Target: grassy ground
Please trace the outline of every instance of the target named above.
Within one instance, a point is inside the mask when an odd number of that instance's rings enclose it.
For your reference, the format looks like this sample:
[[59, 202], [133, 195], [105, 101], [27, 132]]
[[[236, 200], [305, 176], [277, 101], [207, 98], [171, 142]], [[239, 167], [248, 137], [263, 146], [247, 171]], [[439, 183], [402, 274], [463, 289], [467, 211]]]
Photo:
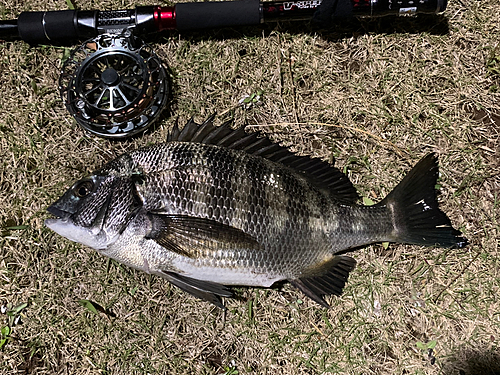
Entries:
[[[194, 34], [166, 34], [155, 43], [158, 54], [170, 68], [174, 87], [171, 109], [154, 132], [127, 142], [113, 142], [86, 136], [74, 123], [58, 99], [58, 76], [64, 49], [52, 47], [32, 48], [20, 42], [0, 44], [0, 296], [2, 337], [0, 355], [1, 374], [373, 374], [500, 374], [500, 271], [498, 265], [500, 226], [500, 14], [497, 0], [450, 0], [447, 12], [437, 25], [427, 20], [372, 21], [318, 34], [302, 23]], [[332, 309], [323, 310], [288, 285], [273, 289], [240, 289], [241, 299], [226, 301], [227, 313], [182, 293], [161, 279], [136, 272], [99, 256], [96, 252], [63, 239], [43, 226], [47, 208], [70, 184], [122, 152], [163, 140], [176, 118], [182, 123], [192, 116], [199, 120], [216, 111], [221, 115], [220, 122], [229, 117], [263, 131], [297, 151], [326, 159], [334, 156], [362, 194], [376, 201], [386, 195], [418, 159], [432, 150], [440, 154], [442, 208], [472, 242], [466, 249], [447, 250], [398, 245], [366, 247], [354, 254], [358, 263], [341, 298], [331, 298]], [[24, 10], [66, 9], [65, 1], [4, 0], [0, 6], [1, 17], [8, 20]], [[134, 3], [108, 0], [76, 3], [83, 9], [134, 7]], [[262, 93], [257, 103], [234, 110], [243, 96]], [[78, 301], [90, 300], [102, 308], [96, 315]]]

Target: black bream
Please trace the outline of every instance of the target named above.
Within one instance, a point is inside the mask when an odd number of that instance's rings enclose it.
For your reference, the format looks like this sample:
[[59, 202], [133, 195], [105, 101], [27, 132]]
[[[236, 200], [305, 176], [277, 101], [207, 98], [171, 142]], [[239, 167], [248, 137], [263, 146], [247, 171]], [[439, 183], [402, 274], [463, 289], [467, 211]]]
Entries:
[[434, 188], [438, 175], [437, 157], [432, 153], [424, 157], [383, 201], [373, 206], [356, 205], [358, 195], [346, 176], [331, 165], [317, 159], [296, 155], [257, 133], [248, 134], [242, 129], [232, 130], [229, 123], [215, 128], [212, 117], [200, 125], [190, 120], [181, 132], [176, 126], [169, 135], [167, 143], [139, 149], [116, 158], [90, 176], [78, 181], [57, 201], [47, 209], [56, 218], [45, 220], [47, 226], [64, 237], [96, 249], [100, 253], [136, 269], [161, 276], [185, 291], [222, 307], [220, 296], [231, 297], [230, 285], [269, 287], [279, 280], [287, 280], [319, 304], [328, 306], [323, 297], [327, 295], [340, 295], [355, 262], [352, 257], [337, 254], [364, 245], [385, 241], [444, 247], [464, 247], [467, 242], [438, 207]]

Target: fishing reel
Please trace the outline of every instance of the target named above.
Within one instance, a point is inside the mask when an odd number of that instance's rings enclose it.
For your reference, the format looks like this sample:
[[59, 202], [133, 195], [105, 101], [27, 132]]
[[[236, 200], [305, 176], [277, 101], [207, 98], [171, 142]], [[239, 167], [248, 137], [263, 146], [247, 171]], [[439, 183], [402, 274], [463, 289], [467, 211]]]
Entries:
[[167, 71], [151, 46], [140, 37], [152, 33], [176, 28], [174, 7], [144, 6], [133, 9], [101, 11], [70, 10], [41, 12], [22, 12], [17, 20], [4, 21], [0, 22], [0, 38], [11, 39], [20, 39], [32, 44], [67, 44], [80, 40], [86, 40], [72, 51], [69, 57], [64, 61], [59, 80], [59, 91], [64, 105], [79, 125], [85, 130], [99, 137], [119, 139], [135, 135], [148, 129], [159, 117], [168, 104], [170, 93], [170, 83]]
[[122, 138], [135, 135], [147, 129], [156, 121], [168, 102], [170, 87], [167, 73], [161, 61], [150, 46], [127, 30], [119, 34], [102, 34], [86, 41], [74, 50], [64, 63], [59, 80], [59, 91], [66, 108], [82, 128], [95, 135], [106, 138]]

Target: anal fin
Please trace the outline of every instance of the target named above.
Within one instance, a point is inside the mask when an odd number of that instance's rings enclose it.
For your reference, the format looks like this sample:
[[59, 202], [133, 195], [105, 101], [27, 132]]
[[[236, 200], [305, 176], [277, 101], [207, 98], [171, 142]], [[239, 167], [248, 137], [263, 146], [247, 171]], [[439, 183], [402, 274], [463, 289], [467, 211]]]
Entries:
[[220, 297], [232, 297], [233, 295], [232, 291], [224, 285], [212, 282], [199, 280], [168, 271], [163, 271], [162, 276], [174, 285], [198, 298], [209, 302], [222, 309], [225, 309]]
[[334, 256], [333, 259], [321, 267], [325, 271], [317, 275], [291, 280], [288, 281], [294, 286], [300, 290], [307, 296], [322, 306], [328, 308], [330, 307], [323, 297], [326, 295], [335, 295], [340, 296], [347, 281], [349, 274], [355, 267], [356, 261], [351, 257], [341, 255], [343, 256]]

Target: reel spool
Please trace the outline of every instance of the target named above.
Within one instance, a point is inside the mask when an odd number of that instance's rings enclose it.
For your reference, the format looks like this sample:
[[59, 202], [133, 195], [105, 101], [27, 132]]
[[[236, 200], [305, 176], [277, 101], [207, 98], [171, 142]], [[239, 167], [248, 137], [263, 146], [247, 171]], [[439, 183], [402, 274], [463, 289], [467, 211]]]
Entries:
[[63, 66], [59, 81], [60, 95], [66, 107], [81, 127], [91, 133], [104, 138], [124, 138], [143, 132], [156, 120], [167, 104], [170, 88], [167, 73], [160, 60], [151, 47], [130, 33], [125, 32], [121, 34], [102, 34], [85, 42], [74, 50]]

